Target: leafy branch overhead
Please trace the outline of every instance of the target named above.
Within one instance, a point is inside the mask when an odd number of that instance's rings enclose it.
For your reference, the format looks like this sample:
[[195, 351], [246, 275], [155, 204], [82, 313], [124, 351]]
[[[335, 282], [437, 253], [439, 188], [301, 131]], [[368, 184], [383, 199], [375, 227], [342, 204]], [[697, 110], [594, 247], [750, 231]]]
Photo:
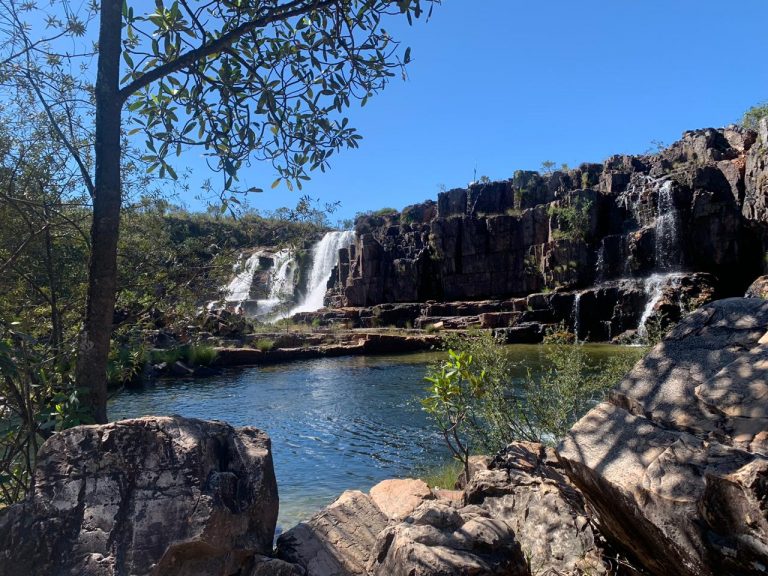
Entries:
[[176, 175], [166, 159], [170, 151], [179, 154], [185, 147], [202, 146], [210, 168], [226, 173], [225, 187], [231, 187], [240, 167], [251, 160], [270, 161], [280, 175], [273, 185], [297, 183], [299, 189], [309, 170], [326, 170], [330, 156], [343, 147], [356, 148], [361, 137], [341, 113], [354, 99], [364, 104], [411, 59], [409, 49], [399, 58], [398, 44], [382, 26], [382, 18], [388, 14], [421, 15], [420, 1], [373, 0], [352, 2], [337, 0], [296, 0], [289, 2], [218, 2], [193, 3], [182, 0], [166, 5], [160, 1], [152, 14], [139, 15], [126, 3], [122, 11], [125, 29], [122, 51], [125, 72], [121, 80], [120, 97], [128, 99], [134, 133], [145, 132], [149, 169]]

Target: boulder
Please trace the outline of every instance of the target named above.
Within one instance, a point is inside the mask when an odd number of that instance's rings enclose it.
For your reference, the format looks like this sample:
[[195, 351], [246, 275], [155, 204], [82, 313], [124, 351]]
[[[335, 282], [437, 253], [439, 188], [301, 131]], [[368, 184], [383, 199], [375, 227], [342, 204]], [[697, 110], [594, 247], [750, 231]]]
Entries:
[[632, 554], [651, 574], [669, 574], [670, 569], [684, 576], [726, 576], [764, 574], [768, 565], [768, 516], [765, 511], [765, 487], [768, 483], [768, 417], [768, 345], [764, 338], [768, 325], [768, 301], [736, 298], [710, 303], [687, 317], [626, 376], [609, 397], [576, 423], [559, 447], [559, 457], [566, 472], [597, 513], [603, 534]]
[[768, 276], [760, 276], [752, 282], [745, 294], [745, 298], [753, 298], [768, 299]]
[[376, 505], [371, 497], [359, 491], [346, 491], [335, 502], [318, 513], [308, 521], [300, 524], [280, 535], [277, 541], [277, 552], [280, 559], [303, 567], [309, 576], [331, 576], [364, 575], [379, 533], [387, 526], [387, 517]]
[[391, 520], [401, 521], [414, 511], [425, 499], [433, 499], [434, 495], [427, 484], [423, 480], [413, 479], [389, 479], [381, 482], [371, 489], [370, 496], [379, 509]]
[[550, 573], [563, 575], [594, 574], [606, 574], [608, 570], [598, 543], [599, 537], [592, 523], [583, 498], [567, 478], [552, 449], [535, 443], [517, 442], [510, 445], [495, 457], [488, 470], [476, 472], [465, 491], [465, 503], [481, 506], [495, 521], [504, 523], [512, 530], [525, 556], [532, 574]]
[[256, 556], [270, 553], [278, 509], [277, 490], [268, 435], [253, 428], [234, 428], [224, 423], [172, 417], [147, 417], [104, 425], [75, 427], [51, 437], [40, 449], [31, 498], [0, 513], [0, 576], [26, 574], [115, 576], [232, 574], [245, 569]]
[[505, 522], [491, 518], [487, 512], [472, 506], [458, 510], [441, 502], [425, 502], [403, 523], [390, 526], [380, 534], [368, 568], [369, 573], [375, 576], [434, 576], [475, 575], [524, 576], [529, 574], [525, 558], [512, 530]]

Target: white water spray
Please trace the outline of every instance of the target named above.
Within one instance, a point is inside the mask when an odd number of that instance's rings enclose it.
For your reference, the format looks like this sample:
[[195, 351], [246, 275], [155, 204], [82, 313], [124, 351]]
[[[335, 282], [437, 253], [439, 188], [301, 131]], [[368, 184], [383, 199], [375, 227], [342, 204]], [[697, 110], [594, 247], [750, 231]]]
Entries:
[[657, 274], [652, 275], [644, 280], [644, 291], [647, 297], [647, 301], [638, 325], [637, 334], [643, 339], [648, 338], [648, 332], [647, 323], [651, 316], [655, 312], [655, 308], [663, 296], [666, 288], [678, 289], [684, 274], [675, 273]]
[[300, 304], [289, 312], [288, 316], [301, 312], [312, 312], [323, 307], [327, 285], [333, 269], [339, 262], [339, 249], [348, 247], [353, 243], [355, 235], [354, 231], [336, 231], [327, 233], [313, 248], [312, 257], [312, 266], [309, 277], [306, 295]]
[[677, 210], [674, 205], [672, 194], [672, 181], [666, 181], [657, 188], [657, 211], [655, 223], [655, 262], [657, 270], [675, 270], [681, 265], [681, 251], [679, 233], [679, 219]]

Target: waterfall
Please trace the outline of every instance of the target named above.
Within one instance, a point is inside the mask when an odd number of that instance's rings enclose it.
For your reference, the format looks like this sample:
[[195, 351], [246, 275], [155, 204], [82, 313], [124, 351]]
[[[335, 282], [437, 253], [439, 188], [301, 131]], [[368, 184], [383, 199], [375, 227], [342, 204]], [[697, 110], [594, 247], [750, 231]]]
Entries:
[[292, 252], [287, 249], [282, 249], [273, 255], [274, 264], [272, 273], [270, 274], [268, 295], [266, 299], [260, 299], [256, 301], [257, 306], [255, 316], [261, 319], [268, 319], [272, 312], [283, 303], [292, 299], [294, 291], [294, 279], [297, 266]]
[[255, 252], [243, 262], [243, 254], [233, 268], [235, 275], [225, 289], [225, 301], [231, 303], [239, 303], [250, 298], [250, 293], [254, 275], [259, 266], [259, 260], [263, 255], [262, 251]]
[[602, 283], [605, 279], [605, 237], [601, 241], [597, 256], [596, 268], [595, 273], [595, 283], [597, 284]]
[[679, 287], [683, 274], [669, 273], [667, 274], [654, 274], [644, 280], [644, 291], [647, 297], [646, 304], [639, 322], [637, 332], [640, 337], [644, 339], [648, 337], [647, 323], [654, 311], [656, 306], [664, 295], [664, 289], [668, 287], [676, 288]]
[[341, 248], [347, 248], [353, 243], [355, 235], [354, 231], [335, 231], [327, 233], [313, 248], [312, 255], [312, 266], [308, 281], [306, 295], [299, 305], [289, 312], [289, 316], [299, 312], [312, 312], [323, 307], [328, 282], [333, 269], [338, 264], [339, 258], [338, 253]]
[[657, 270], [673, 270], [679, 267], [681, 263], [681, 251], [679, 233], [679, 219], [677, 210], [674, 205], [672, 193], [672, 181], [667, 180], [657, 188], [657, 209], [655, 225], [655, 262]]
[[580, 302], [583, 292], [578, 292], [575, 296], [573, 305], [572, 316], [573, 323], [574, 329], [574, 336], [577, 343], [579, 342], [580, 330]]

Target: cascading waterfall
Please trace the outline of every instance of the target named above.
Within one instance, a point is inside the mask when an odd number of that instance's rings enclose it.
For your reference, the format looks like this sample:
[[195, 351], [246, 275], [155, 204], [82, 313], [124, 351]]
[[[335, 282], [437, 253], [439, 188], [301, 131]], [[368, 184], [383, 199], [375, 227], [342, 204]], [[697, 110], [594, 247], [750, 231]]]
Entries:
[[312, 312], [323, 307], [328, 282], [333, 269], [338, 263], [340, 249], [349, 247], [353, 243], [355, 235], [354, 231], [335, 231], [327, 233], [313, 248], [312, 255], [312, 266], [308, 281], [306, 295], [300, 304], [289, 312], [289, 316], [299, 312]]
[[270, 277], [269, 293], [266, 299], [260, 299], [256, 301], [257, 306], [255, 316], [262, 319], [267, 319], [273, 312], [277, 308], [283, 303], [290, 300], [293, 296], [294, 290], [294, 279], [297, 266], [292, 251], [286, 249], [282, 249], [273, 255], [274, 264], [272, 273]]
[[598, 251], [595, 274], [595, 282], [599, 284], [605, 280], [605, 241], [604, 237], [601, 241]]
[[656, 269], [669, 271], [677, 269], [681, 263], [681, 254], [679, 234], [679, 219], [677, 210], [674, 205], [672, 193], [672, 181], [664, 181], [657, 189], [657, 210], [655, 224], [655, 259]]
[[233, 269], [235, 275], [225, 289], [225, 301], [228, 303], [240, 303], [250, 298], [250, 293], [254, 275], [259, 267], [259, 260], [263, 255], [262, 251], [255, 252], [243, 262], [243, 255], [235, 265]]
[[665, 288], [679, 288], [682, 279], [684, 275], [677, 273], [673, 273], [661, 274], [657, 273], [652, 275], [644, 280], [644, 291], [647, 296], [647, 301], [639, 322], [637, 333], [643, 339], [647, 338], [648, 334], [647, 323], [654, 311], [656, 306], [663, 296]]
[[575, 296], [573, 305], [572, 314], [573, 323], [574, 331], [574, 335], [576, 342], [579, 342], [580, 336], [580, 303], [583, 292], [578, 292]]

